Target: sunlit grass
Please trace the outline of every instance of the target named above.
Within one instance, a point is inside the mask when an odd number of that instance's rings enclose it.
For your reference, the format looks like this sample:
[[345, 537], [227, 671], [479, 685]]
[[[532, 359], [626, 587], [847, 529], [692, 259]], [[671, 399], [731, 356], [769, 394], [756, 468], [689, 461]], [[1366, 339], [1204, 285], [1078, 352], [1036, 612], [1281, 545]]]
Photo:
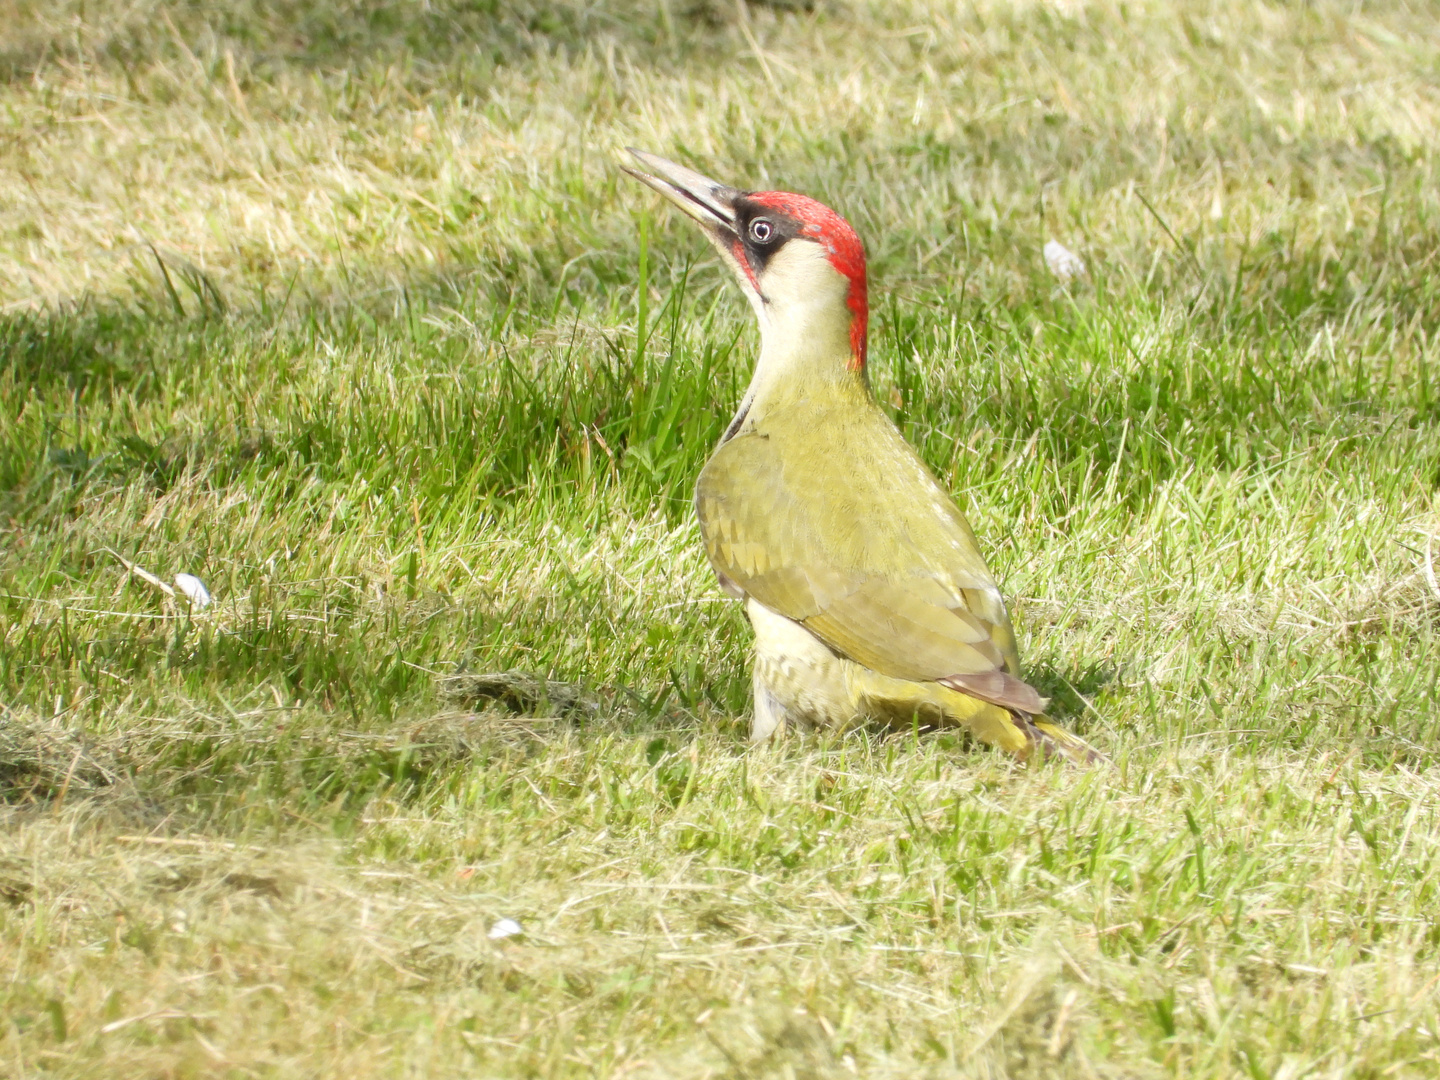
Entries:
[[[1223, 5], [658, 4], [0, 3], [0, 865], [0, 1075], [343, 1076], [1431, 1076], [1437, 1068], [1440, 839], [1436, 519], [1440, 24], [1426, 8]], [[871, 254], [873, 386], [968, 512], [1013, 604], [1028, 675], [1115, 768], [1026, 770], [950, 735], [874, 732], [748, 749], [747, 626], [705, 566], [689, 507], [694, 478], [743, 390], [756, 341], [749, 315], [696, 235], [612, 168], [618, 145], [645, 145], [738, 183], [799, 189], [831, 201], [859, 227]], [[499, 709], [457, 694], [453, 673], [529, 670], [592, 693]], [[196, 609], [141, 575], [197, 574], [215, 599]], [[1052, 237], [1084, 257], [1086, 275], [1061, 284], [1041, 256]], [[526, 934], [492, 941], [502, 917]]]

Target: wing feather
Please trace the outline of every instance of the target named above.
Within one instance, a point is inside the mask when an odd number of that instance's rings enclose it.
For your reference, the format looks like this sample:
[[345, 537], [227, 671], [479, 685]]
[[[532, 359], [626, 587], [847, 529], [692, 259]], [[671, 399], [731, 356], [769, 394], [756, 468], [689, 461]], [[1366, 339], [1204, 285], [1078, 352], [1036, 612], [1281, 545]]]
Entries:
[[[807, 628], [833, 650], [883, 675], [915, 681], [937, 681], [958, 691], [1028, 713], [1043, 710], [1042, 698], [1019, 678], [1013, 631], [1001, 595], [958, 508], [878, 408], [851, 423], [824, 412], [783, 428], [800, 432], [803, 439], [787, 442], [779, 425], [742, 432], [722, 445], [704, 469], [697, 486], [696, 503], [708, 555], [721, 580]], [[838, 459], [865, 462], [865, 471], [837, 493], [824, 479], [837, 457], [827, 446], [845, 448]]]

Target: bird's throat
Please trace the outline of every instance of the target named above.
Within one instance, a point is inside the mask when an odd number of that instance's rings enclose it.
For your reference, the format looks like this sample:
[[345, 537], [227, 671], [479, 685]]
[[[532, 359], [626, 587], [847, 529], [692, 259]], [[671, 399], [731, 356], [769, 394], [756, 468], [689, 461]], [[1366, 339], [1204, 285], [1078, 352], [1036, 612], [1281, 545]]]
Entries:
[[864, 362], [866, 300], [863, 285], [857, 297], [851, 280], [837, 270], [821, 244], [798, 240], [788, 244], [769, 261], [750, 294], [761, 328], [761, 349], [747, 392], [725, 438], [730, 438], [778, 410], [802, 417], [809, 402], [819, 406], [839, 398], [869, 397]]
[[817, 355], [788, 352], [777, 355], [763, 348], [745, 395], [721, 442], [747, 431], [764, 432], [772, 418], [780, 415], [803, 424], [805, 416], [824, 413], [836, 406], [852, 408], [872, 400], [864, 368], [850, 366], [848, 353], [843, 351]]

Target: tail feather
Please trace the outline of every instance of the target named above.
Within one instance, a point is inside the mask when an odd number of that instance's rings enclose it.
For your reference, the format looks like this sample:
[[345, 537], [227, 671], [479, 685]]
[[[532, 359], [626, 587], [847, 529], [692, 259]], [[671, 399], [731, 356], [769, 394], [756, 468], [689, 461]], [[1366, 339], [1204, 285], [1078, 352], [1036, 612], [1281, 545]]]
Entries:
[[1020, 759], [1062, 757], [1081, 766], [1107, 761], [1103, 755], [1044, 715], [1002, 706], [938, 683], [923, 683], [894, 679], [854, 665], [849, 670], [857, 714], [896, 725], [907, 725], [919, 719], [922, 724], [953, 725], [967, 729], [979, 741], [1008, 752]]
[[1031, 716], [1021, 713], [1015, 715], [1015, 723], [1027, 736], [1031, 744], [1030, 750], [1026, 757], [1037, 748], [1043, 757], [1061, 756], [1078, 765], [1089, 765], [1107, 762], [1107, 758], [1080, 738], [1062, 728], [1044, 715]]

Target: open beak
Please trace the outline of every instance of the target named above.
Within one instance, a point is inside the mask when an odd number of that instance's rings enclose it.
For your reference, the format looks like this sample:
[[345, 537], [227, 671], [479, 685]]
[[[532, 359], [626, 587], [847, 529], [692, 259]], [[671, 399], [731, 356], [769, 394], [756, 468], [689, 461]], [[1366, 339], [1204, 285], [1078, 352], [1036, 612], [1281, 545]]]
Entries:
[[768, 324], [765, 303], [755, 273], [748, 263], [740, 235], [735, 203], [747, 193], [719, 182], [653, 154], [627, 147], [629, 152], [647, 171], [621, 164], [623, 171], [660, 193], [698, 223], [735, 278], [763, 327]]
[[660, 157], [634, 148], [626, 148], [647, 171], [621, 164], [623, 171], [660, 193], [701, 224], [714, 242], [727, 251], [737, 237], [735, 225], [734, 200], [743, 193], [735, 188], [717, 182], [689, 169]]

